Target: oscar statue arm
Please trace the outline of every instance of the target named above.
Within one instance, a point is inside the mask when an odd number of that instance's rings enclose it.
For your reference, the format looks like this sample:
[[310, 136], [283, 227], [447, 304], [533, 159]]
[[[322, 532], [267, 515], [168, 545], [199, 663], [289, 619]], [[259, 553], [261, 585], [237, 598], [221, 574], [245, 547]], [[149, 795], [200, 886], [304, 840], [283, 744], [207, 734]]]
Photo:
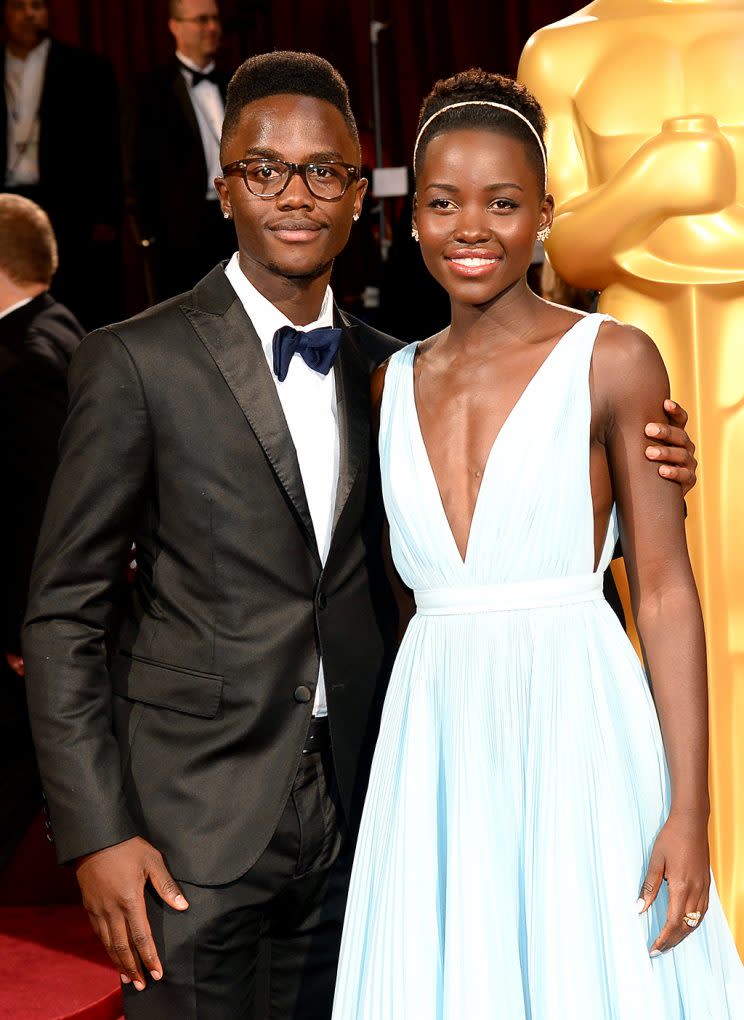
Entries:
[[731, 146], [712, 117], [678, 117], [665, 121], [660, 132], [640, 145], [612, 176], [601, 182], [591, 180], [573, 90], [579, 86], [578, 68], [575, 83], [560, 65], [560, 54], [553, 51], [550, 37], [537, 33], [525, 50], [519, 65], [519, 77], [540, 101], [546, 114], [549, 187], [556, 201], [556, 214], [547, 250], [556, 272], [576, 286], [602, 291], [616, 274], [618, 257], [647, 238], [670, 217], [718, 212], [733, 203], [735, 195], [735, 157]]

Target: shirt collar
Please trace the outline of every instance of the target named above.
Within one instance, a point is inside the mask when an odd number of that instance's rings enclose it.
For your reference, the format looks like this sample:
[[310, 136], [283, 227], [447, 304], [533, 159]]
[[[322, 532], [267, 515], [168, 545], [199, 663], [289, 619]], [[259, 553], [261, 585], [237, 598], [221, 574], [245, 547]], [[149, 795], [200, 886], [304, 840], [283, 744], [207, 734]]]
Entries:
[[30, 303], [33, 299], [33, 297], [27, 297], [15, 303], [9, 307], [1, 311], [0, 312], [0, 319], [4, 318], [19, 309]]
[[211, 61], [209, 64], [202, 68], [180, 52], [176, 50], [176, 57], [187, 69], [200, 74], [209, 74], [216, 66], [215, 61]]
[[26, 66], [31, 66], [35, 63], [46, 59], [51, 44], [51, 40], [48, 35], [30, 51], [26, 58], [20, 58], [13, 55], [6, 45], [5, 49], [6, 63], [10, 63], [14, 62], [19, 65]]
[[293, 323], [265, 297], [260, 293], [244, 274], [239, 266], [239, 256], [236, 251], [225, 269], [226, 276], [236, 292], [258, 335], [268, 358], [272, 356], [272, 347], [274, 332], [283, 326], [289, 325], [306, 332], [316, 328], [333, 326], [334, 308], [333, 294], [329, 285], [326, 290], [318, 318], [312, 323], [301, 325]]

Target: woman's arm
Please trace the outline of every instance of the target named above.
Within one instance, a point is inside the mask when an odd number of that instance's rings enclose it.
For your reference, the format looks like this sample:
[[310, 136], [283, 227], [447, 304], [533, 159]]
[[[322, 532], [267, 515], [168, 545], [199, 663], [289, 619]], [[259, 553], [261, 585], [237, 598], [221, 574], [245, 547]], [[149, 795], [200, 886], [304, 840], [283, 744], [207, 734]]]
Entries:
[[669, 392], [668, 376], [658, 351], [648, 336], [637, 330], [611, 323], [603, 325], [595, 350], [593, 369], [597, 407], [604, 408], [606, 445], [634, 613], [661, 726], [671, 778], [671, 807], [669, 817], [656, 840], [642, 892], [645, 911], [654, 900], [665, 877], [669, 886], [669, 907], [666, 925], [652, 947], [654, 953], [673, 947], [692, 931], [683, 918], [687, 913], [706, 910], [709, 883], [708, 818], [709, 813], [707, 684], [705, 642], [701, 610], [686, 546], [681, 488], [666, 484], [644, 454], [643, 426]]
[[[398, 642], [402, 640], [408, 625], [416, 610], [415, 602], [411, 591], [403, 583], [394, 566], [390, 547], [389, 526], [385, 518], [382, 537], [382, 556], [386, 572], [398, 609]], [[380, 411], [388, 361], [384, 361], [374, 372], [371, 377], [371, 409], [373, 434], [376, 444], [379, 433]]]

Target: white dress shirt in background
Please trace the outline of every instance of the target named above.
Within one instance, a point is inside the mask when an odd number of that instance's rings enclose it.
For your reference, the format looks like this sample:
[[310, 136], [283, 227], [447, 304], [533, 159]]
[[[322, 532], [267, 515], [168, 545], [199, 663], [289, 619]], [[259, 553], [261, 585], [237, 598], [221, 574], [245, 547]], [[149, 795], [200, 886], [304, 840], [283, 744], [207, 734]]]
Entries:
[[[4, 184], [12, 187], [37, 185], [40, 179], [39, 160], [40, 119], [39, 113], [50, 44], [48, 37], [40, 43], [23, 59], [13, 56], [7, 47], [5, 53], [5, 79], [4, 84], [7, 108], [7, 163], [4, 172]], [[70, 111], [72, 117], [76, 111]]]
[[[296, 451], [321, 562], [325, 564], [330, 545], [339, 477], [340, 448], [337, 404], [334, 372], [323, 375], [310, 368], [297, 353], [291, 360], [286, 379], [280, 383], [273, 371], [273, 336], [278, 328], [289, 325], [304, 331], [333, 325], [333, 295], [329, 286], [326, 291], [319, 316], [315, 322], [299, 326], [291, 322], [257, 290], [243, 274], [236, 252], [226, 267], [226, 275], [241, 301], [260, 339]], [[313, 713], [316, 717], [327, 715], [323, 667], [321, 660]]]
[[[224, 103], [218, 86], [208, 81], [202, 81], [192, 88], [192, 77], [188, 70], [182, 67], [181, 72], [184, 78], [200, 131], [207, 169], [206, 199], [217, 201], [218, 197], [213, 184], [214, 178], [221, 175], [221, 166], [219, 156], [220, 139], [224, 117]], [[177, 59], [188, 68], [199, 73], [210, 73], [215, 67], [214, 61], [202, 68], [179, 52], [176, 52]]]

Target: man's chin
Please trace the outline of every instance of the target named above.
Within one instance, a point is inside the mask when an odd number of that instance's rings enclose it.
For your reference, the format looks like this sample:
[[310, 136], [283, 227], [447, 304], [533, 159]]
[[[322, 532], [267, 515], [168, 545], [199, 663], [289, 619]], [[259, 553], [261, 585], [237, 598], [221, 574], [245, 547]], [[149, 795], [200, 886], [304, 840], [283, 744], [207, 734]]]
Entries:
[[300, 281], [305, 280], [309, 282], [323, 276], [329, 272], [333, 264], [332, 258], [321, 263], [313, 264], [309, 266], [284, 265], [271, 262], [266, 265], [269, 271], [276, 275], [286, 279], [296, 280]]

